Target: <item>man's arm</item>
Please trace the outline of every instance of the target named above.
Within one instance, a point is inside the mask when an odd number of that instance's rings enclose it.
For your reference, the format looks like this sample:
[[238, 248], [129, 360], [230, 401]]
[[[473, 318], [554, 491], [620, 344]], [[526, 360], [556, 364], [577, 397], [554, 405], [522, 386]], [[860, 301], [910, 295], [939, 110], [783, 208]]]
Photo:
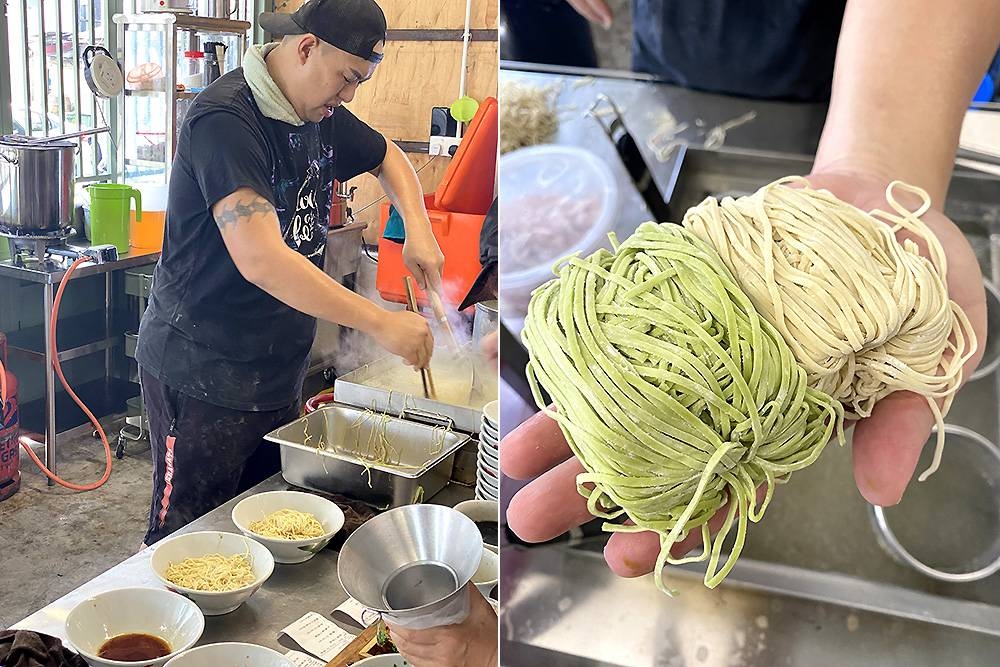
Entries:
[[304, 257], [287, 246], [281, 236], [276, 211], [268, 201], [249, 188], [242, 188], [214, 204], [212, 212], [230, 256], [243, 277], [275, 298], [304, 313], [370, 334], [387, 350], [402, 357], [412, 365], [425, 366], [431, 357], [433, 342], [426, 320], [414, 313], [388, 311], [342, 286]]
[[381, 186], [403, 218], [405, 230], [405, 238], [403, 254], [404, 262], [422, 288], [426, 287], [425, 277], [429, 280], [432, 288], [439, 291], [444, 257], [433, 235], [423, 198], [424, 194], [415, 170], [403, 151], [393, 142], [386, 139], [386, 156], [382, 163], [371, 173], [378, 178]]
[[831, 103], [813, 171], [863, 170], [868, 175], [888, 180], [899, 179], [928, 190], [935, 208], [942, 208], [965, 111], [1000, 42], [1000, 0], [959, 0], [945, 3], [938, 0], [851, 0], [847, 5], [838, 48]]

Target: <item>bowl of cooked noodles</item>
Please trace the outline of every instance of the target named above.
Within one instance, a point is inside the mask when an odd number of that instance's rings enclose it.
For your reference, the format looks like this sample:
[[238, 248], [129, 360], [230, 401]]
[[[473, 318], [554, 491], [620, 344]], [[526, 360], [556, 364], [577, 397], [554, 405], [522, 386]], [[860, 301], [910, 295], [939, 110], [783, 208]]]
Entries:
[[344, 525], [345, 517], [342, 509], [333, 502], [315, 494], [293, 491], [273, 491], [252, 495], [239, 502], [232, 511], [232, 521], [247, 536], [262, 543], [271, 553], [277, 563], [300, 563], [309, 559], [324, 548]]
[[225, 614], [235, 610], [254, 594], [273, 573], [274, 559], [270, 551], [258, 541], [242, 535], [217, 531], [202, 531], [183, 534], [165, 539], [156, 545], [150, 561], [153, 572], [169, 589], [187, 597], [197, 604], [206, 616]]

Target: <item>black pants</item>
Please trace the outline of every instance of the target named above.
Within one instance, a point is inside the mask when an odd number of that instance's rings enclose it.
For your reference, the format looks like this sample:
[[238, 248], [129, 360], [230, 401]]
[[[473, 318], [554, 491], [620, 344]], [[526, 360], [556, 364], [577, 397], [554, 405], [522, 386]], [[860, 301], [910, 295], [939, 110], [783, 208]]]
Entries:
[[153, 488], [148, 530], [144, 543], [149, 546], [281, 470], [279, 449], [276, 444], [263, 441], [263, 435], [298, 417], [298, 404], [274, 411], [252, 412], [235, 410], [200, 401], [185, 395], [162, 383], [147, 371], [140, 369], [143, 398], [148, 415], [153, 465]]

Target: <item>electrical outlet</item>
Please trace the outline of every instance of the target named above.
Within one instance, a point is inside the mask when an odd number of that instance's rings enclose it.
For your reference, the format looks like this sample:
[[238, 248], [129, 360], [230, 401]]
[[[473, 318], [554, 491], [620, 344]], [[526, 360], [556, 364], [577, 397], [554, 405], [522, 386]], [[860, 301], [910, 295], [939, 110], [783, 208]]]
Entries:
[[462, 139], [452, 136], [431, 136], [429, 142], [429, 155], [441, 155], [454, 156]]
[[457, 129], [457, 121], [451, 116], [449, 107], [432, 107], [431, 112], [431, 119], [429, 136], [455, 136]]

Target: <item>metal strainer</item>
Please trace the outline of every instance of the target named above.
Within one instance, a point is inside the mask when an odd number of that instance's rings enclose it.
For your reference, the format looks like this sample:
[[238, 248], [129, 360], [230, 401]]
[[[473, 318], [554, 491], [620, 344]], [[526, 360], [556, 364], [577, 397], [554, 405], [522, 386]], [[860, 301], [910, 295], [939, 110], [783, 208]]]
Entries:
[[[985, 578], [1000, 570], [1000, 448], [979, 434], [961, 426], [945, 425], [946, 447], [940, 468], [927, 481], [911, 483], [900, 505], [887, 508], [872, 506], [870, 510], [881, 545], [896, 559], [930, 578], [950, 582], [970, 582]], [[924, 449], [917, 470], [924, 469], [933, 455], [936, 428]]]

